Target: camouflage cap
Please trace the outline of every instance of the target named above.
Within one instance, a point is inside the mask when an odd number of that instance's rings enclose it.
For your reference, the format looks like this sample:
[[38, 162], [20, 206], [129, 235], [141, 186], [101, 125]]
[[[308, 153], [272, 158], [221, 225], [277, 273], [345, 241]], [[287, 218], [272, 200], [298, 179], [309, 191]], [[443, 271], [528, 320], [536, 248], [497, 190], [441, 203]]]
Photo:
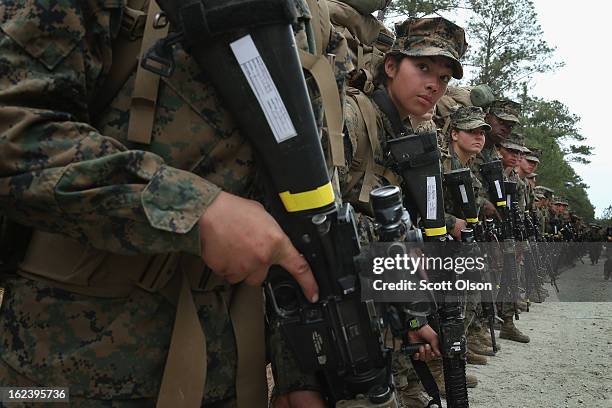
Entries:
[[553, 200], [553, 204], [558, 205], [569, 206], [569, 204], [563, 197], [559, 196], [555, 196]]
[[536, 186], [535, 188], [534, 186], [534, 191], [541, 194], [547, 198], [552, 198], [554, 191], [554, 190], [544, 186]]
[[511, 100], [503, 99], [496, 99], [489, 107], [489, 113], [490, 113], [503, 120], [516, 123], [520, 123], [519, 118], [521, 110], [521, 104], [518, 103]]
[[450, 128], [453, 128], [461, 130], [472, 130], [480, 128], [483, 128], [487, 131], [491, 130], [491, 126], [484, 121], [485, 114], [482, 108], [474, 106], [459, 106], [450, 114], [451, 123]]
[[527, 179], [531, 179], [536, 177], [539, 175], [536, 173], [530, 173], [525, 176]]
[[401, 23], [396, 24], [395, 28], [396, 32], [396, 39], [390, 51], [391, 52], [404, 54], [408, 56], [442, 56], [451, 60], [453, 67], [453, 77], [459, 79], [463, 78], [463, 69], [459, 60], [466, 53], [467, 45], [464, 29], [441, 17], [435, 18], [428, 18], [408, 19]]
[[541, 156], [541, 150], [536, 148], [532, 148], [534, 147], [528, 149], [531, 151], [525, 157], [525, 159], [531, 161], [535, 162], [540, 163], [539, 157]]
[[501, 141], [501, 142], [498, 144], [507, 149], [511, 149], [520, 151], [524, 153], [530, 151], [524, 145], [524, 138], [522, 134], [516, 133], [511, 133], [509, 137]]

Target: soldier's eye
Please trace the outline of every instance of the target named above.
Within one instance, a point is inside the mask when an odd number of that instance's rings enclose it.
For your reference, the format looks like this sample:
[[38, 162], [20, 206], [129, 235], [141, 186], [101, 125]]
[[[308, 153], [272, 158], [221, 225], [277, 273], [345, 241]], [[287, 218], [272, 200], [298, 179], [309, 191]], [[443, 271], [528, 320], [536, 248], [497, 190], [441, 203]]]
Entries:
[[424, 63], [417, 63], [417, 67], [422, 71], [424, 72], [428, 72], [429, 71], [429, 67], [428, 64]]

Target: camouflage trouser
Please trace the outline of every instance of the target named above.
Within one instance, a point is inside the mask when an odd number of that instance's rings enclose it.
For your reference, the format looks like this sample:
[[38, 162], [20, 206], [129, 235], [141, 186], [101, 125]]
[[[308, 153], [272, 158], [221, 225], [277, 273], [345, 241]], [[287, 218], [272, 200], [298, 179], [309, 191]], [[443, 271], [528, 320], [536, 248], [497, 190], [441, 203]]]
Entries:
[[[76, 294], [52, 287], [47, 284], [18, 277], [5, 278], [0, 284], [6, 291], [0, 314], [0, 384], [15, 386], [69, 386], [71, 405], [81, 407], [129, 407], [152, 406], [157, 396], [168, 349], [175, 311], [175, 307], [160, 295], [136, 289], [126, 298], [94, 298]], [[224, 297], [215, 292], [194, 292], [194, 298], [207, 340], [208, 373], [205, 391], [206, 407], [235, 407], [235, 383], [236, 361], [235, 340]]]

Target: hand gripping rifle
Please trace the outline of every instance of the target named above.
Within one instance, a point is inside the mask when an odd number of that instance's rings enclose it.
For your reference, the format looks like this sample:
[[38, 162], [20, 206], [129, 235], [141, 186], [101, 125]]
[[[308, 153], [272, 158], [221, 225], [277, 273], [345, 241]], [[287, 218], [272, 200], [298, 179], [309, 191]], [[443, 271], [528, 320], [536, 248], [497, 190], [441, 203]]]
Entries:
[[336, 202], [328, 172], [291, 25], [296, 22], [296, 10], [292, 1], [282, 0], [173, 0], [158, 0], [173, 30], [168, 37], [157, 42], [143, 58], [142, 65], [163, 75], [168, 75], [174, 66], [172, 45], [181, 42], [197, 63], [239, 125], [241, 132], [255, 149], [260, 167], [269, 183], [265, 205], [309, 263], [319, 287], [319, 302], [311, 303], [305, 298], [295, 280], [280, 267], [271, 267], [265, 287], [268, 308], [303, 369], [316, 373], [322, 380], [328, 402], [333, 406], [359, 397], [363, 407], [397, 407], [391, 378], [390, 353], [383, 345], [380, 312], [372, 301], [361, 301], [355, 257], [361, 252], [351, 205]]
[[498, 296], [498, 300], [503, 302], [512, 296], [515, 318], [518, 319], [518, 311], [516, 306], [516, 302], [518, 294], [518, 282], [515, 252], [515, 246], [514, 233], [506, 189], [513, 186], [516, 190], [516, 183], [508, 185], [504, 184], [503, 166], [500, 160], [494, 160], [480, 165], [480, 171], [487, 187], [489, 198], [495, 205], [501, 217], [500, 237], [503, 242], [503, 267], [500, 284], [500, 291]]
[[[478, 219], [478, 212], [472, 182], [471, 169], [465, 168], [450, 171], [444, 175], [444, 181], [455, 205], [459, 208], [461, 213], [456, 215], [461, 216], [468, 224], [468, 229], [464, 232], [462, 231], [463, 252], [473, 259], [481, 255], [480, 247], [476, 243], [479, 239], [482, 240], [485, 236], [483, 224]], [[494, 330], [494, 325], [497, 315], [493, 291], [485, 289], [481, 291], [483, 312], [488, 321], [493, 350], [497, 352], [496, 340]], [[470, 280], [478, 281], [482, 282], [484, 276], [486, 281], [492, 282], [489, 270], [484, 270], [479, 273], [470, 276]], [[483, 231], [477, 234], [476, 231]]]
[[[437, 145], [436, 132], [431, 132], [398, 137], [387, 142], [388, 149], [397, 171], [403, 178], [402, 186], [410, 200], [409, 204], [418, 211], [424, 228], [427, 242], [438, 243], [430, 246], [432, 251], [427, 256], [438, 256], [443, 254], [447, 242], [441, 181], [440, 154]], [[444, 291], [436, 294], [438, 298], [439, 333], [445, 382], [447, 405], [451, 408], [461, 408], [469, 406], [465, 372], [466, 339], [463, 324], [464, 316], [459, 294], [455, 291]], [[451, 281], [453, 288], [456, 277], [455, 271], [443, 271], [429, 270], [427, 274], [434, 279]]]

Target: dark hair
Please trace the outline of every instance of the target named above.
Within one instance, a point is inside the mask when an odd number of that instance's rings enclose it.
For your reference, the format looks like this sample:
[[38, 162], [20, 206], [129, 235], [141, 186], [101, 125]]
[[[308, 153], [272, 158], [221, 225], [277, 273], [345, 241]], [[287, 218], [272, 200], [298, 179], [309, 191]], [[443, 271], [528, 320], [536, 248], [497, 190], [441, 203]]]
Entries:
[[383, 59], [379, 62], [375, 69], [374, 77], [372, 82], [373, 82], [375, 86], [386, 86], [388, 77], [385, 70], [385, 62], [387, 59], [391, 59], [395, 62], [395, 66], [398, 67], [403, 59], [407, 57], [405, 54], [399, 53], [387, 53]]

